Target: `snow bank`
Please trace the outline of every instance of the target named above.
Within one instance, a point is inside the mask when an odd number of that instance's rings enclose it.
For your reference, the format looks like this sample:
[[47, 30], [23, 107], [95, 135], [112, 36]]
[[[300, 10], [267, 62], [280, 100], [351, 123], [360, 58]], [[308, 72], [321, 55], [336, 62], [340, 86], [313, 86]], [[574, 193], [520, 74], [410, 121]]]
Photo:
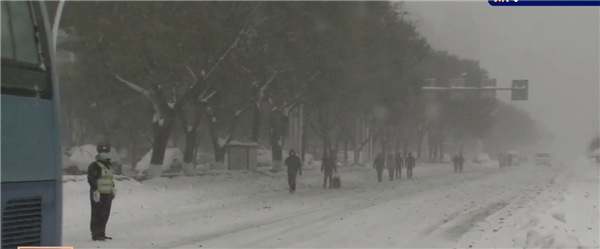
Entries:
[[[169, 169], [175, 160], [177, 160], [182, 163], [183, 163], [183, 155], [181, 151], [177, 148], [166, 148], [162, 166], [162, 170], [165, 171]], [[148, 170], [150, 166], [151, 157], [152, 153], [151, 149], [138, 163], [136, 166], [135, 170], [139, 173], [143, 173], [143, 172]]]
[[[80, 171], [87, 171], [88, 165], [94, 161], [97, 154], [96, 149], [96, 145], [89, 144], [81, 146], [77, 147], [74, 147], [70, 150], [71, 154], [70, 158], [69, 158], [72, 163], [71, 165], [76, 165]], [[118, 153], [115, 148], [111, 148], [109, 155], [112, 162], [120, 163], [121, 159]]]
[[257, 152], [257, 167], [262, 167], [271, 166], [272, 160], [272, 154], [270, 150], [264, 149], [258, 149]]
[[567, 189], [563, 197], [558, 199], [553, 205], [538, 213], [528, 222], [522, 226], [522, 230], [517, 235], [514, 240], [516, 247], [522, 247], [529, 248], [533, 247], [540, 248], [596, 248], [600, 247], [599, 239], [600, 235], [599, 223], [600, 219], [600, 212], [598, 208], [599, 192], [599, 171], [597, 166], [585, 161], [581, 161], [572, 165], [573, 175], [568, 184]]
[[78, 166], [72, 161], [71, 161], [70, 157], [66, 156], [68, 155], [63, 154], [62, 157], [62, 168], [65, 169], [66, 169], [72, 166]]

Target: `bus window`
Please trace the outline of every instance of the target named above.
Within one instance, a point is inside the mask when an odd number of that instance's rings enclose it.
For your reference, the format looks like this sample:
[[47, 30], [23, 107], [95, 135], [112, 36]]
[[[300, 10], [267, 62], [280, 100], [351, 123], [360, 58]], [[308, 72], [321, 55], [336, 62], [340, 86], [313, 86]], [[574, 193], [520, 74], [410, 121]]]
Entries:
[[1, 4], [1, 23], [2, 21], [1, 32], [1, 54], [2, 58], [7, 58], [14, 59], [14, 55], [13, 42], [8, 11], [8, 1], [2, 1]]
[[2, 58], [10, 59], [34, 65], [37, 67], [40, 63], [39, 52], [36, 40], [37, 40], [35, 33], [35, 26], [32, 18], [30, 5], [29, 2], [21, 1], [2, 1], [2, 43], [7, 42], [7, 45], [2, 44]]
[[18, 61], [30, 63], [37, 65], [40, 63], [37, 43], [37, 39], [35, 35], [35, 28], [31, 13], [31, 8], [29, 2], [21, 1], [9, 1], [9, 12], [11, 16], [11, 22], [16, 51], [16, 60]]
[[50, 75], [41, 65], [40, 46], [38, 46], [39, 40], [36, 36], [36, 30], [30, 2], [22, 1], [1, 1], [2, 11], [2, 71], [1, 78], [2, 94], [17, 95], [26, 97], [51, 98], [52, 85]]

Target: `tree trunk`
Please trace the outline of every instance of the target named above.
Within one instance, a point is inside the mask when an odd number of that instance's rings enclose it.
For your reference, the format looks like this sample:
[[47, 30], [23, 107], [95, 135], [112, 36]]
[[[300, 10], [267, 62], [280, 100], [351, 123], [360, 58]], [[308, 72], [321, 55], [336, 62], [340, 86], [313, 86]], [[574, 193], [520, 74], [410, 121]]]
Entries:
[[154, 140], [150, 164], [147, 174], [149, 178], [157, 177], [161, 177], [163, 169], [164, 157], [167, 146], [175, 120], [172, 114], [167, 117], [163, 117], [162, 121], [155, 121], [153, 124], [154, 136]]
[[384, 133], [384, 135], [381, 140], [381, 152], [385, 159], [386, 157], [387, 159], [387, 144], [386, 146], [387, 141], [385, 140], [387, 140], [387, 136], [385, 135], [388, 135]]
[[208, 121], [209, 127], [209, 131], [214, 154], [215, 161], [215, 165], [213, 165], [213, 168], [218, 169], [222, 169], [226, 166], [224, 165], [225, 159], [225, 150], [224, 146], [221, 145], [219, 135], [217, 130], [216, 117], [215, 117], [211, 115], [210, 118], [212, 118]]
[[307, 148], [307, 131], [308, 133], [307, 125], [307, 121], [309, 117], [309, 113], [307, 109], [306, 116], [303, 121], [302, 128], [302, 134], [301, 138], [302, 142], [301, 153], [301, 158], [302, 162], [305, 162], [305, 156]]
[[[283, 166], [282, 162], [283, 160], [283, 156], [282, 135], [280, 131], [279, 132], [279, 128], [272, 128], [271, 131], [270, 137], [272, 156], [272, 166], [273, 170], [277, 170], [277, 171], [281, 170]], [[275, 124], [275, 127], [279, 125]]]
[[193, 131], [190, 131], [186, 132], [185, 142], [185, 146], [183, 158], [183, 162], [186, 163], [193, 163], [194, 157], [194, 153], [196, 142], [196, 132], [192, 130]]
[[419, 159], [421, 158], [422, 148], [422, 144], [423, 140], [422, 135], [421, 137], [418, 141], [417, 148], [417, 157], [415, 158]]
[[439, 151], [440, 153], [439, 158], [442, 163], [444, 159], [444, 140], [442, 136], [439, 141]]
[[260, 136], [261, 122], [262, 121], [261, 116], [261, 112], [259, 106], [255, 104], [253, 104], [253, 125], [251, 139], [252, 142], [259, 143]]
[[347, 162], [348, 160], [348, 141], [346, 138], [344, 141], [344, 161]]
[[132, 139], [132, 146], [130, 154], [131, 162], [131, 168], [132, 172], [135, 172], [135, 168], [137, 164], [137, 152], [136, 154], [137, 147], [137, 143], [136, 139]]
[[321, 155], [321, 159], [322, 161], [327, 157], [332, 156], [329, 153], [329, 147], [328, 142], [326, 138], [322, 138], [323, 142], [323, 151]]
[[281, 110], [273, 110], [269, 118], [270, 128], [270, 140], [272, 155], [272, 170], [278, 171], [282, 169], [283, 165], [283, 137], [286, 125], [288, 120], [286, 118], [283, 114]]

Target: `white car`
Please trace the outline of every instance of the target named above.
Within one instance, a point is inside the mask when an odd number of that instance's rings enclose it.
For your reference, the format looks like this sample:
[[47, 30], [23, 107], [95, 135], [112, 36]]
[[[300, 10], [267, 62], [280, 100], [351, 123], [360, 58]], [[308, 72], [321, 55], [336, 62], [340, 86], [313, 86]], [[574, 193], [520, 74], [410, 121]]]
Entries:
[[535, 161], [536, 165], [544, 165], [551, 166], [552, 162], [552, 157], [550, 153], [541, 152], [536, 154]]

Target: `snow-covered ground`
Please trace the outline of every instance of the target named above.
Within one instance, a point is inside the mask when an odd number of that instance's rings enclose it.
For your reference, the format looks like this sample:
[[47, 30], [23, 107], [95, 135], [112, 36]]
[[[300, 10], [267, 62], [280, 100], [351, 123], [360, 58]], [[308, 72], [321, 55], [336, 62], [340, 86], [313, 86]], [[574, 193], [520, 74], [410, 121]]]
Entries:
[[287, 191], [286, 172], [273, 173], [268, 171], [248, 172], [211, 171], [199, 176], [152, 179], [141, 183], [122, 177], [117, 183], [118, 195], [114, 202], [106, 233], [115, 240], [102, 242], [92, 242], [89, 233], [89, 199], [87, 183], [84, 177], [71, 176], [65, 184], [64, 244], [78, 248], [161, 248], [238, 247], [264, 248], [279, 247], [372, 247], [407, 247], [411, 248], [444, 247], [508, 248], [513, 247], [598, 247], [598, 166], [586, 161], [549, 167], [523, 166], [499, 169], [494, 163], [482, 165], [466, 164], [464, 174], [454, 174], [450, 164], [419, 164], [415, 170], [413, 179], [405, 179], [391, 182], [384, 171], [384, 182], [377, 183], [375, 171], [369, 167], [349, 166], [341, 167], [342, 189], [322, 190], [322, 176], [318, 169], [305, 171], [298, 179], [297, 193], [291, 196]]

